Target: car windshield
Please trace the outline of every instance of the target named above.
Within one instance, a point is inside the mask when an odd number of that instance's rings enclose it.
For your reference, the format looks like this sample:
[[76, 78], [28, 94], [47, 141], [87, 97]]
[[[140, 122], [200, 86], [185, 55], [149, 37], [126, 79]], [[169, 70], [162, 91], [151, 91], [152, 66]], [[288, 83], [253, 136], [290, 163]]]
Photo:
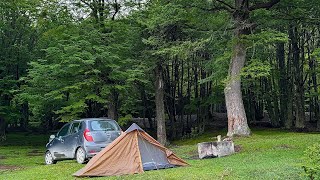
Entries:
[[105, 120], [92, 120], [94, 121], [90, 121], [91, 130], [96, 131], [118, 131], [120, 130], [118, 125], [113, 121]]

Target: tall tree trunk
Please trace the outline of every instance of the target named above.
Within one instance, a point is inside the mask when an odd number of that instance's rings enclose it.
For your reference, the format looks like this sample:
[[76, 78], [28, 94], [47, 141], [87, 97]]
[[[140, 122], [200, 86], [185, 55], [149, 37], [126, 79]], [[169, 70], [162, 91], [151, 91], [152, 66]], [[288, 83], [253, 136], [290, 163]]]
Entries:
[[293, 112], [293, 87], [294, 89], [293, 81], [294, 81], [293, 77], [292, 64], [293, 64], [292, 59], [292, 46], [290, 42], [289, 44], [289, 46], [288, 51], [289, 49], [287, 60], [287, 80], [286, 78], [287, 84], [287, 92], [286, 96], [287, 104], [287, 111], [286, 115], [287, 117], [284, 123], [284, 127], [287, 129], [291, 129], [293, 125], [293, 117], [294, 119]]
[[193, 64], [194, 82], [194, 98], [196, 102], [196, 122], [194, 128], [196, 133], [199, 133], [200, 131], [199, 127], [200, 127], [200, 105], [199, 88], [198, 78], [199, 79], [198, 65], [196, 61], [194, 65]]
[[319, 106], [318, 89], [317, 78], [316, 65], [316, 61], [314, 57], [312, 57], [313, 65], [312, 76], [312, 80], [314, 92], [317, 95], [314, 98], [314, 119], [318, 120], [317, 125], [317, 130], [320, 131], [320, 117]]
[[[190, 69], [191, 69], [190, 67], [190, 63], [192, 67], [192, 65], [191, 62], [188, 62], [187, 73], [187, 78], [188, 82], [187, 83], [187, 93], [186, 104], [190, 104], [191, 100], [190, 101], [191, 95], [191, 87], [192, 81]], [[189, 111], [188, 115], [187, 113], [186, 125], [186, 129], [185, 134], [189, 133], [190, 132], [191, 132], [189, 124], [191, 117], [191, 112]]]
[[288, 91], [287, 86], [288, 88], [287, 81], [287, 76], [285, 64], [285, 56], [284, 43], [278, 43], [277, 46], [277, 50], [276, 55], [277, 53], [277, 58], [280, 76], [279, 81], [280, 102], [280, 125], [283, 126], [284, 126], [288, 116], [287, 100], [288, 96]]
[[272, 93], [271, 81], [270, 78], [264, 78], [265, 91], [264, 94], [266, 95], [265, 99], [266, 105], [266, 109], [270, 118], [271, 122], [271, 125], [274, 127], [276, 127], [278, 123], [277, 118], [276, 116], [275, 118], [275, 113], [274, 109], [275, 110], [272, 102], [273, 100], [272, 95], [273, 91]]
[[[273, 74], [270, 78], [271, 93], [272, 91], [273, 95], [271, 96], [272, 100], [272, 104], [275, 118], [273, 123], [273, 127], [280, 127], [280, 122], [281, 122], [280, 118], [279, 105], [279, 100], [277, 88], [274, 77], [276, 77], [276, 73], [279, 73], [274, 71], [276, 70], [272, 70], [272, 74]], [[271, 62], [269, 63], [273, 64], [271, 59]]]
[[165, 119], [164, 100], [164, 86], [163, 75], [162, 66], [159, 62], [155, 70], [156, 75], [155, 90], [155, 96], [156, 112], [157, 132], [157, 138], [160, 143], [164, 145], [166, 144], [166, 134]]
[[[314, 120], [318, 120], [317, 123], [317, 131], [319, 131], [320, 129], [320, 124], [319, 103], [318, 92], [317, 73], [316, 69], [317, 67], [317, 62], [315, 57], [313, 55], [311, 58], [311, 47], [310, 43], [311, 35], [310, 33], [308, 34], [307, 49], [309, 64], [310, 76], [309, 85], [309, 89], [314, 95], [310, 97], [310, 119], [311, 117], [314, 122]], [[314, 115], [312, 114], [313, 112], [314, 114]], [[312, 109], [311, 107], [312, 104]], [[312, 82], [312, 86], [311, 84]]]
[[185, 130], [185, 126], [184, 122], [185, 118], [184, 117], [184, 113], [185, 99], [183, 95], [183, 89], [184, 85], [183, 87], [184, 79], [184, 64], [182, 59], [181, 62], [181, 73], [180, 86], [178, 94], [179, 102], [180, 106], [179, 115], [180, 115], [179, 120], [181, 122], [179, 122], [182, 127], [181, 126], [180, 133], [180, 137], [184, 137], [183, 136]]
[[[204, 105], [202, 104], [203, 102], [207, 97], [206, 89], [207, 83], [202, 83], [201, 85], [200, 83], [200, 88], [199, 109], [200, 115], [199, 115], [200, 120], [199, 129], [200, 134], [202, 134], [204, 131], [205, 125], [208, 121], [208, 118], [209, 110], [207, 105]], [[206, 74], [202, 67], [201, 66], [200, 71], [201, 79], [205, 79], [206, 78]]]
[[294, 69], [295, 75], [294, 73], [295, 85], [295, 128], [299, 129], [303, 129], [305, 126], [305, 120], [304, 99], [304, 91], [303, 82], [304, 84], [303, 77], [303, 65], [301, 61], [300, 54], [300, 50], [298, 44], [298, 32], [297, 27], [291, 25], [289, 33], [289, 37], [291, 41], [292, 45], [293, 61]]
[[242, 135], [246, 136], [250, 135], [250, 130], [247, 123], [247, 120], [245, 111], [242, 98], [241, 87], [240, 71], [244, 66], [246, 53], [246, 49], [244, 44], [238, 40], [235, 44], [233, 48], [233, 55], [229, 69], [229, 79], [224, 91], [225, 91], [225, 95], [226, 105], [228, 117], [228, 136], [238, 135]]
[[235, 23], [234, 38], [235, 40], [232, 51], [233, 53], [230, 64], [229, 69], [228, 75], [229, 79], [224, 90], [225, 94], [225, 98], [228, 117], [228, 131], [227, 135], [230, 136], [237, 135], [246, 136], [250, 135], [250, 130], [248, 126], [246, 114], [244, 107], [242, 96], [241, 87], [241, 81], [240, 74], [241, 70], [244, 66], [246, 57], [246, 48], [244, 42], [241, 41], [242, 36], [248, 33], [246, 28], [243, 26], [246, 24], [249, 17], [248, 4], [243, 2], [245, 0], [236, 0], [235, 2], [236, 10], [233, 15], [233, 20]]

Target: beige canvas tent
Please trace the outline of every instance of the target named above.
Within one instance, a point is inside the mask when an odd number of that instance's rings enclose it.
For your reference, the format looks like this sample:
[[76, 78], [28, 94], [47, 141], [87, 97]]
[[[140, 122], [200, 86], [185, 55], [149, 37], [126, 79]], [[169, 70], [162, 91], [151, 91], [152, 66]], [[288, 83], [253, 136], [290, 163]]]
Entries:
[[168, 168], [178, 166], [184, 166], [188, 165], [185, 161], [176, 156], [173, 152], [163, 146], [143, 130], [139, 126], [134, 123], [123, 133], [119, 137], [100, 152], [91, 159], [86, 166], [74, 174], [74, 176], [103, 176], [120, 175], [129, 174], [142, 173], [146, 170], [159, 169]]

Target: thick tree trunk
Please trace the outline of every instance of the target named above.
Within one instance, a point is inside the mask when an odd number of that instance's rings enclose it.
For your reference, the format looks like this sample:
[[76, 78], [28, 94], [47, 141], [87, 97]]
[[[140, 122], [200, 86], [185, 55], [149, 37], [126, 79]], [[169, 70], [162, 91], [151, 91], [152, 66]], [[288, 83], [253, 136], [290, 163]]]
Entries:
[[166, 134], [165, 119], [164, 100], [164, 85], [162, 68], [161, 64], [158, 64], [155, 71], [156, 75], [155, 90], [155, 94], [156, 112], [157, 132], [157, 138], [160, 143], [164, 145], [166, 144]]
[[319, 108], [318, 87], [317, 79], [316, 66], [316, 64], [317, 66], [316, 61], [314, 57], [312, 59], [313, 65], [312, 76], [312, 80], [314, 92], [317, 95], [314, 98], [314, 119], [318, 121], [317, 124], [317, 130], [320, 131], [320, 115]]
[[303, 129], [305, 126], [305, 118], [304, 101], [303, 72], [303, 68], [300, 56], [300, 50], [298, 44], [298, 32], [297, 27], [294, 26], [290, 26], [289, 37], [291, 41], [292, 45], [293, 61], [294, 69], [295, 75], [294, 73], [295, 93], [295, 128], [299, 129]]
[[115, 103], [110, 102], [108, 105], [108, 118], [115, 120], [117, 120], [117, 116], [116, 107], [114, 104]]
[[230, 64], [229, 69], [228, 76], [229, 78], [224, 91], [225, 93], [225, 98], [228, 117], [228, 136], [238, 135], [245, 136], [250, 136], [250, 130], [248, 126], [247, 119], [242, 97], [241, 86], [241, 79], [240, 74], [241, 70], [244, 66], [246, 57], [246, 48], [244, 42], [241, 41], [242, 36], [249, 33], [246, 25], [249, 18], [248, 2], [244, 0], [235, 0], [235, 6], [236, 10], [233, 14], [233, 20], [235, 24], [234, 37], [235, 40], [232, 51], [233, 53]]
[[238, 40], [235, 44], [233, 48], [233, 55], [230, 66], [229, 71], [229, 79], [224, 91], [225, 91], [225, 95], [226, 105], [228, 116], [228, 136], [239, 135], [246, 136], [250, 135], [250, 130], [247, 123], [247, 120], [245, 111], [242, 98], [241, 87], [240, 71], [244, 66], [246, 53], [246, 49], [243, 43]]
[[[309, 33], [308, 38], [309, 39], [307, 42], [307, 49], [309, 64], [310, 75], [309, 84], [309, 91], [315, 94], [313, 95], [315, 96], [311, 97], [310, 104], [310, 117], [312, 121], [317, 121], [317, 131], [320, 131], [320, 120], [319, 107], [318, 88], [317, 77], [317, 73], [316, 68], [317, 70], [317, 64], [318, 64], [315, 57], [311, 57], [311, 44], [310, 42], [311, 36]], [[314, 114], [314, 115], [312, 114], [313, 112]], [[312, 86], [311, 84], [312, 82]]]
[[283, 126], [284, 126], [288, 116], [288, 93], [288, 89], [287, 74], [285, 64], [285, 54], [284, 43], [278, 43], [277, 46], [277, 58], [279, 69], [280, 74], [279, 83], [280, 101], [280, 125]]
[[293, 64], [292, 59], [292, 45], [289, 43], [287, 62], [287, 67], [286, 71], [287, 77], [286, 81], [287, 85], [287, 91], [286, 98], [287, 102], [286, 104], [287, 108], [287, 112], [286, 114], [287, 118], [285, 119], [284, 126], [287, 129], [291, 129], [293, 125], [293, 117], [294, 119], [293, 112], [293, 87], [294, 89], [293, 80], [293, 73], [292, 68]]

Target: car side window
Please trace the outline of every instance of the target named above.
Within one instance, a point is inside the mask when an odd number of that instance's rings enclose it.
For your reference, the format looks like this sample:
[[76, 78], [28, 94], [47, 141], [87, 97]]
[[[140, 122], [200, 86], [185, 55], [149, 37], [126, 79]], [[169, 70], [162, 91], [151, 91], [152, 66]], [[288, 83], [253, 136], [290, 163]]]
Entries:
[[68, 133], [68, 129], [69, 131], [70, 124], [65, 125], [58, 133], [57, 136], [60, 137], [66, 136]]
[[78, 122], [74, 122], [71, 127], [70, 132], [72, 134], [79, 132], [80, 126], [78, 126], [82, 123]]

